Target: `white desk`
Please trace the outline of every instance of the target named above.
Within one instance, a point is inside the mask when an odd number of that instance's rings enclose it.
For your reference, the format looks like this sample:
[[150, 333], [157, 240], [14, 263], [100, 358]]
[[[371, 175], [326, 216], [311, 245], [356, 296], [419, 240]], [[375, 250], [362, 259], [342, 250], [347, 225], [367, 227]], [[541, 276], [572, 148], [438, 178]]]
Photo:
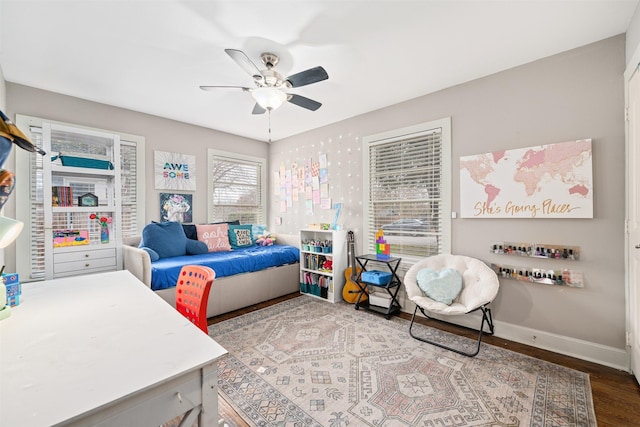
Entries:
[[23, 297], [19, 306], [12, 308], [11, 316], [0, 322], [0, 426], [157, 426], [187, 411], [189, 420], [200, 419], [200, 426], [216, 426], [218, 417], [216, 360], [227, 352], [127, 271], [112, 272], [23, 284]]

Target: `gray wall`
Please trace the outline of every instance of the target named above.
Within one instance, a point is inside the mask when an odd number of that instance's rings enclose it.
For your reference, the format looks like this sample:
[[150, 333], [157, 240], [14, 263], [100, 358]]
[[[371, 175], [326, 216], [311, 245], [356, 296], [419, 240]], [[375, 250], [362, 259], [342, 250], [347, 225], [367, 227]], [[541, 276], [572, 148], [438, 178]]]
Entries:
[[[557, 261], [512, 258], [488, 253], [492, 241], [523, 241], [580, 246], [582, 260], [568, 266], [584, 272], [585, 289], [530, 284], [502, 279], [500, 293], [494, 305], [494, 317], [499, 322], [619, 349], [625, 348], [624, 219], [624, 154], [625, 150], [623, 74], [625, 67], [625, 35], [615, 37], [483, 78], [274, 143], [270, 153], [271, 174], [283, 163], [300, 162], [309, 155], [316, 159], [320, 151], [328, 154], [331, 198], [344, 204], [342, 223], [356, 233], [357, 240], [361, 243], [363, 222], [362, 136], [445, 117], [452, 116], [453, 211], [459, 211], [459, 184], [458, 161], [460, 156], [587, 138], [593, 139], [594, 218], [585, 220], [549, 219], [453, 219], [452, 252], [476, 257], [488, 262], [557, 268]], [[294, 232], [311, 222], [332, 222], [334, 210], [305, 215], [303, 202], [296, 203], [285, 213], [280, 213], [278, 200], [271, 200], [270, 218], [282, 217], [282, 225], [274, 228], [276, 232]]]
[[626, 63], [629, 64], [629, 62], [637, 52], [638, 48], [640, 45], [640, 4], [637, 6], [626, 33]]

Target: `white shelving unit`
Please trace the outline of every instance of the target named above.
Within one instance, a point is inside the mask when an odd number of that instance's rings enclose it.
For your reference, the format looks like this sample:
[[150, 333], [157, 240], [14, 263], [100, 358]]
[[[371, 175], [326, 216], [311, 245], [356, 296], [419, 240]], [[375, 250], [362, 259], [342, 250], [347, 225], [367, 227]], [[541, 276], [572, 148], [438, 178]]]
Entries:
[[[120, 141], [118, 135], [78, 128], [45, 123], [43, 127], [43, 148], [47, 153], [43, 160], [43, 189], [44, 217], [45, 279], [116, 270], [122, 269], [121, 239], [120, 170]], [[67, 153], [91, 158], [100, 157], [112, 163], [113, 169], [63, 165], [60, 159], [52, 160], [59, 154]], [[66, 206], [60, 206], [62, 199], [53, 200], [54, 187], [71, 187], [72, 195]], [[98, 220], [90, 218], [91, 214], [111, 219], [107, 227], [109, 232], [108, 243], [101, 241], [101, 227]], [[78, 198], [88, 193], [97, 196], [97, 206], [79, 206]], [[55, 236], [68, 236], [67, 242], [54, 242]]]
[[[346, 231], [306, 229], [300, 231], [301, 255], [300, 287], [301, 292], [334, 303], [342, 300], [342, 292], [345, 281], [344, 273], [347, 263], [346, 240]], [[326, 268], [328, 261], [332, 268]]]

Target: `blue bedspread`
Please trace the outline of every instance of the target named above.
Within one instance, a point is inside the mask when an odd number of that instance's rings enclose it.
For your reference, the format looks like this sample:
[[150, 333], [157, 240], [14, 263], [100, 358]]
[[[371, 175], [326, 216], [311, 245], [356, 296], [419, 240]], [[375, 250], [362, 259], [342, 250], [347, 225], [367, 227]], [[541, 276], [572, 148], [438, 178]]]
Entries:
[[204, 265], [212, 268], [215, 272], [217, 278], [243, 273], [259, 271], [271, 267], [299, 262], [299, 249], [292, 246], [283, 245], [261, 246], [256, 245], [227, 252], [216, 252], [199, 255], [190, 255], [160, 259], [151, 263], [152, 274], [151, 281], [151, 289], [156, 290], [170, 288], [175, 286], [182, 266], [189, 264]]

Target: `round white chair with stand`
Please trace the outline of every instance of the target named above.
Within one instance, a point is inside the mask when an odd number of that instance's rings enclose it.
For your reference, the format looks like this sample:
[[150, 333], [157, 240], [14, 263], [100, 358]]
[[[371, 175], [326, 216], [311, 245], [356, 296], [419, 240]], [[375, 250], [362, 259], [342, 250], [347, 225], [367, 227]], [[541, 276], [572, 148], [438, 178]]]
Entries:
[[[493, 335], [494, 327], [490, 308], [487, 307], [498, 294], [499, 286], [499, 281], [495, 272], [481, 260], [462, 255], [440, 254], [423, 259], [412, 266], [404, 276], [404, 285], [409, 299], [416, 304], [409, 329], [410, 335], [414, 338], [455, 352], [470, 357], [476, 356], [479, 352], [483, 333]], [[443, 316], [462, 315], [481, 310], [482, 316], [476, 351], [466, 352], [426, 338], [414, 335], [413, 326], [418, 309], [429, 319], [444, 321], [429, 316], [427, 313]], [[453, 269], [458, 271], [462, 277], [462, 289], [450, 305], [436, 301], [426, 296], [418, 284], [418, 273], [424, 269], [431, 269], [439, 272], [445, 269]], [[484, 331], [485, 322], [490, 331]]]

